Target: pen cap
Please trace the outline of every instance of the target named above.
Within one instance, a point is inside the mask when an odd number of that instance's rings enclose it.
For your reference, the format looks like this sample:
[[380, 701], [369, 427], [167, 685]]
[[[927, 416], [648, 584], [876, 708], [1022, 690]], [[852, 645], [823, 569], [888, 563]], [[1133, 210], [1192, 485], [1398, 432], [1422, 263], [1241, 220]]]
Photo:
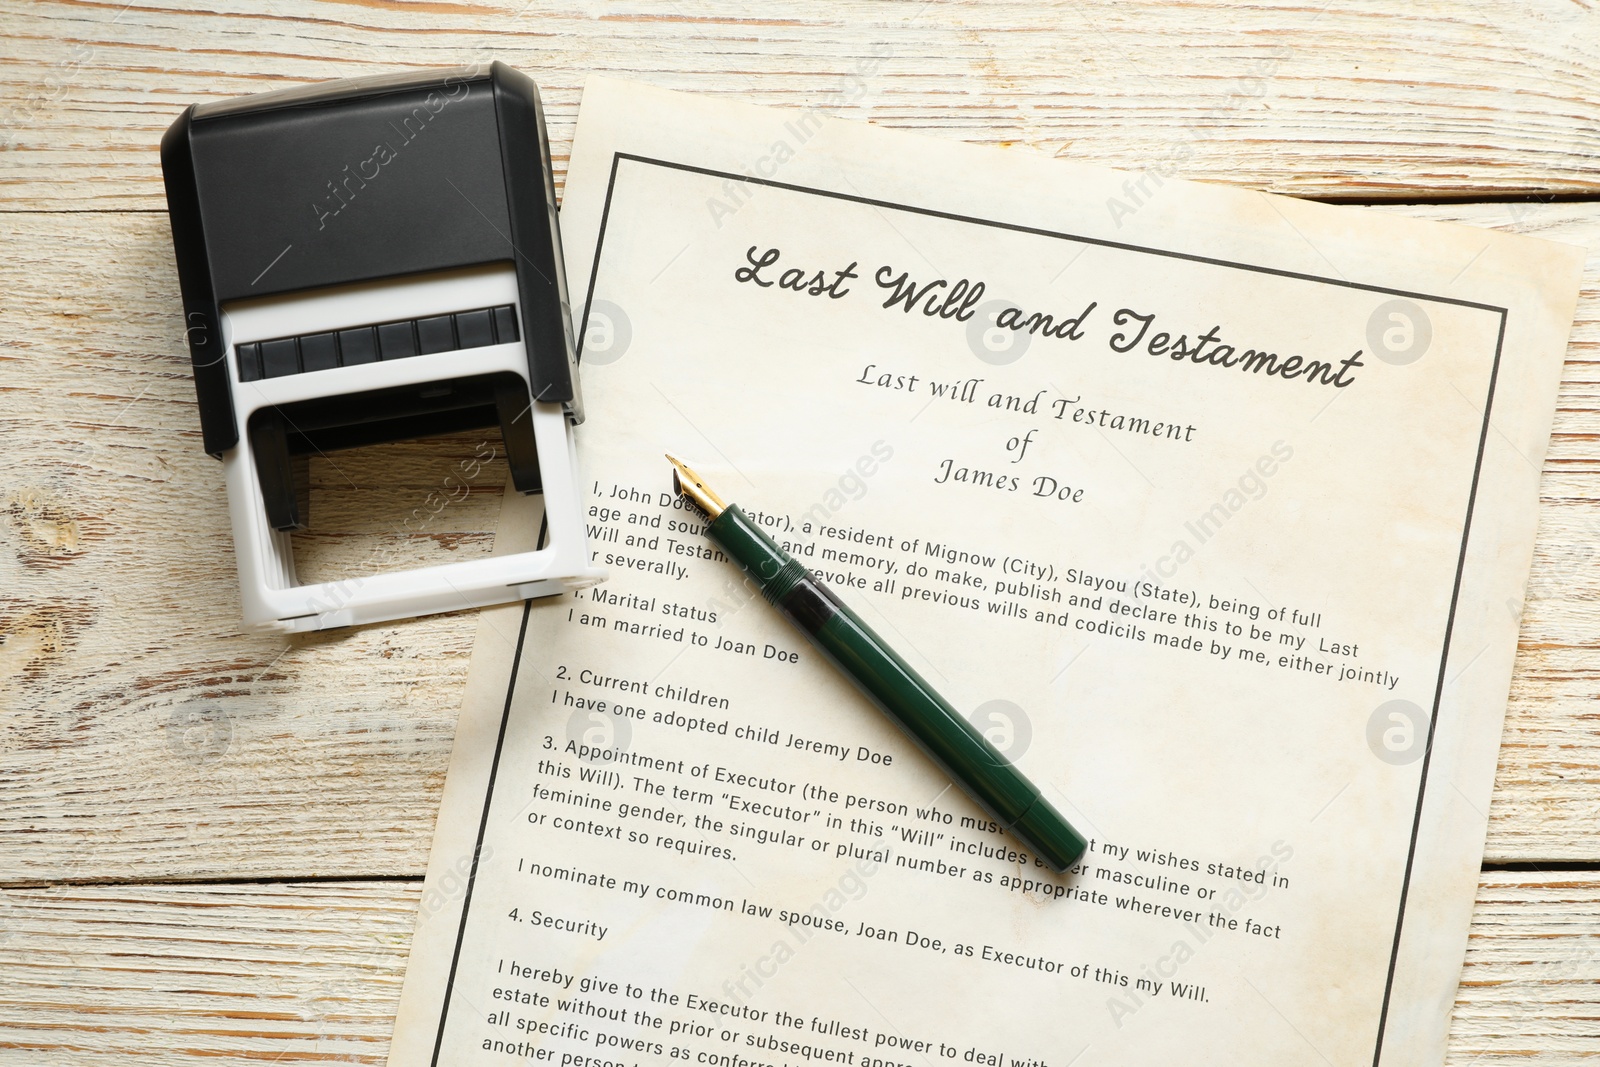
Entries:
[[1012, 824], [1011, 831], [1028, 845], [1045, 864], [1058, 873], [1064, 872], [1079, 860], [1086, 850], [1087, 842], [1042, 795]]

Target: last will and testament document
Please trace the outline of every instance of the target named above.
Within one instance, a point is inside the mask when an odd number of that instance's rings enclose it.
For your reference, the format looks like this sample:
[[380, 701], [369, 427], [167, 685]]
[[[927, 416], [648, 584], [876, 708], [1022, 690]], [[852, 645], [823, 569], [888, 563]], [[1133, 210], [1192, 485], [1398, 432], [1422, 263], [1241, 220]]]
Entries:
[[[584, 99], [562, 216], [588, 416], [578, 432], [594, 555], [611, 579], [582, 593], [484, 613], [395, 1033], [393, 1064], [1017, 1066], [1440, 1064], [1467, 935], [1559, 373], [1577, 291], [1580, 250], [1540, 241], [933, 140], [826, 118], [594, 79]], [[1038, 783], [1093, 844], [1074, 872], [1054, 877], [983, 815], [745, 585], [672, 491], [664, 450], [684, 456], [798, 554]], [[537, 536], [537, 503], [511, 501], [505, 542]]]

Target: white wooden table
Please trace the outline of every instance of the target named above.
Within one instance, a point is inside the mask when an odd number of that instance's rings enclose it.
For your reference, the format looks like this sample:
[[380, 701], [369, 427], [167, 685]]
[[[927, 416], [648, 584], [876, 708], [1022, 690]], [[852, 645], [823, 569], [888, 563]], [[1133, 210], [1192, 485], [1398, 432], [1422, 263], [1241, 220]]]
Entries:
[[[603, 71], [771, 104], [834, 107], [845, 117], [1142, 171], [1149, 169], [1600, 246], [1600, 12], [1590, 0], [1314, 3], [890, 3], [476, 0], [239, 0], [220, 11], [186, 0], [0, 1], [0, 649], [0, 1063], [382, 1061], [474, 631], [470, 613], [289, 639], [241, 635], [220, 465], [202, 454], [156, 151], [160, 135], [185, 104], [310, 81], [496, 56], [530, 73], [544, 90], [561, 171], [585, 75]], [[1543, 485], [1543, 512], [1469, 952], [1452, 1030], [1452, 1064], [1600, 1061], [1600, 384], [1600, 252], [1586, 277]], [[397, 531], [477, 443], [462, 437], [443, 446], [398, 445], [312, 464], [314, 534], [297, 546], [306, 569], [332, 575], [383, 552], [408, 563], [469, 557], [489, 550], [503, 467], [428, 524]]]

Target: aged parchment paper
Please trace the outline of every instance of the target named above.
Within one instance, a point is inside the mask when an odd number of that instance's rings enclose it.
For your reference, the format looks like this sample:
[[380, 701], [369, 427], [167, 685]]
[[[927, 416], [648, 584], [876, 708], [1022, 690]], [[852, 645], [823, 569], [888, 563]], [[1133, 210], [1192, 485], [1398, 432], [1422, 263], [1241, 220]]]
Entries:
[[[485, 613], [390, 1061], [394, 1064], [1049, 1064], [1438, 1064], [1468, 927], [1537, 511], [1537, 484], [1577, 288], [1579, 250], [1533, 240], [920, 138], [857, 124], [595, 79], [586, 91], [562, 215], [589, 417], [579, 431], [595, 554], [612, 578], [594, 591]], [[986, 821], [743, 584], [671, 496], [664, 449], [684, 455], [803, 557], [1026, 770], [1094, 842], [1078, 871], [1053, 878]], [[503, 538], [533, 537], [537, 503], [508, 504]]]

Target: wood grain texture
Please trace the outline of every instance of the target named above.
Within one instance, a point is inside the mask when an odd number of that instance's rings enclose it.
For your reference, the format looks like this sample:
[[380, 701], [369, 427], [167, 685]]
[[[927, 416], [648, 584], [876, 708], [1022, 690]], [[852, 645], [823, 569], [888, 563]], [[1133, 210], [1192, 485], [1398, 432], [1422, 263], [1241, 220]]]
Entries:
[[7, 1063], [72, 1065], [301, 1062], [384, 1063], [420, 889], [419, 883], [368, 882], [218, 886], [115, 887], [0, 891], [0, 1051]]
[[[179, 354], [176, 280], [163, 216], [153, 214], [1, 215], [0, 406], [0, 703], [0, 877], [7, 880], [418, 873], [422, 868], [476, 624], [475, 612], [289, 638], [243, 634], [221, 466], [200, 449], [192, 382]], [[297, 538], [297, 555], [312, 573], [422, 565], [483, 554], [491, 546], [505, 464], [486, 465], [465, 497], [431, 514], [480, 439], [461, 437], [336, 455], [311, 464], [313, 537]]]
[[2, 0], [0, 18], [9, 38], [0, 63], [0, 186], [11, 208], [164, 208], [156, 151], [160, 135], [186, 104], [297, 83], [497, 56], [533, 74], [545, 92], [561, 171], [583, 79], [590, 72], [636, 75], [666, 87], [737, 95], [758, 102], [831, 111], [969, 141], [1022, 145], [1084, 161], [1308, 195], [1367, 198], [1437, 198], [1529, 192], [1594, 193], [1600, 182], [1600, 10], [1584, 0], [1270, 2], [1107, 0], [1062, 5], [964, 0], [710, 2], [459, 0], [395, 3], [280, 0], [221, 11], [208, 4], [107, 0]]
[[[261, 885], [78, 887], [0, 890], [0, 1047], [8, 1063], [94, 1065], [277, 1062], [383, 1063], [421, 887], [400, 881]], [[1460, 1067], [1537, 1062], [1552, 1067], [1593, 1063], [1600, 1052], [1600, 872], [1551, 877], [1489, 872], [1480, 886], [1447, 1062]]]
[[1513, 1064], [1593, 1064], [1600, 1055], [1600, 871], [1539, 873], [1485, 872], [1480, 884], [1462, 978], [1453, 1017], [1448, 1063], [1466, 1065]]

